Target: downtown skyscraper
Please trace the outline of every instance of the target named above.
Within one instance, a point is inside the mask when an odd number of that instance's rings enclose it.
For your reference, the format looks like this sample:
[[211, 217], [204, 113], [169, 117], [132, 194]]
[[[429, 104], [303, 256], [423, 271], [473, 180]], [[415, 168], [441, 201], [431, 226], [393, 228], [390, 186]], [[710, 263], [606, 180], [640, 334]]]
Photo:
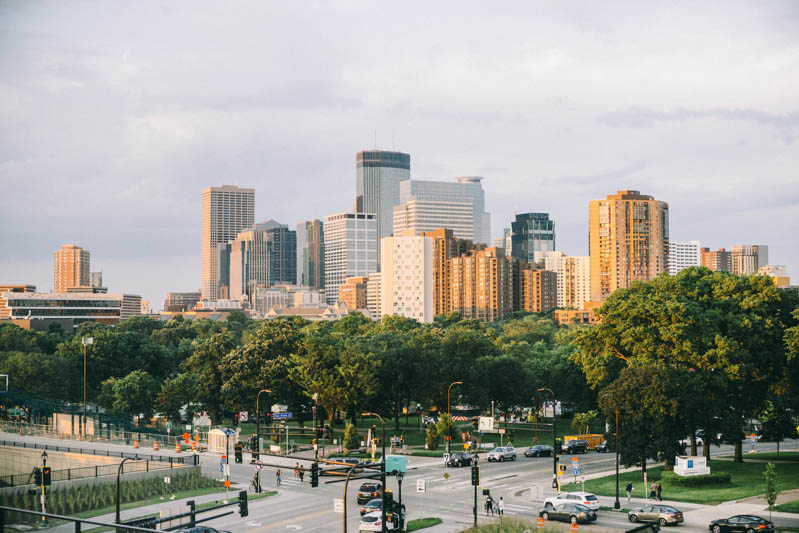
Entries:
[[212, 301], [219, 298], [220, 266], [219, 246], [224, 245], [235, 239], [242, 230], [252, 227], [254, 220], [254, 189], [248, 189], [227, 185], [217, 187], [208, 187], [202, 191], [201, 274], [201, 289], [202, 299]]
[[68, 288], [79, 287], [86, 287], [91, 286], [90, 267], [90, 252], [79, 246], [72, 244], [68, 244], [55, 251], [54, 256], [54, 293], [66, 293]]

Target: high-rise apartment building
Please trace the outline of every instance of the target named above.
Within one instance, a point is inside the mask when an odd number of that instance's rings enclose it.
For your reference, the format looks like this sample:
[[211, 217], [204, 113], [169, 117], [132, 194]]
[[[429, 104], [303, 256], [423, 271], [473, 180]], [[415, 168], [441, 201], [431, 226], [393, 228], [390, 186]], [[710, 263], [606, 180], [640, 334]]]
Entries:
[[66, 293], [68, 288], [75, 287], [87, 287], [91, 286], [90, 268], [90, 252], [80, 247], [73, 244], [63, 245], [54, 254], [54, 293]]
[[368, 277], [365, 276], [347, 278], [338, 288], [338, 299], [339, 303], [345, 303], [349, 311], [362, 310], [367, 309], [367, 289]]
[[771, 277], [778, 288], [790, 288], [790, 279], [787, 273], [787, 267], [782, 265], [763, 265], [758, 268], [758, 275], [765, 275]]
[[[365, 150], [356, 155], [356, 198], [354, 206], [355, 213], [365, 213], [374, 214], [377, 234], [378, 239], [393, 234], [393, 208], [399, 204], [399, 187], [401, 182], [410, 179], [410, 155], [399, 152], [376, 150]], [[379, 266], [379, 249], [377, 262]]]
[[401, 235], [381, 239], [381, 275], [381, 315], [398, 315], [415, 319], [421, 322], [432, 322], [434, 315], [434, 281], [433, 277], [434, 255], [433, 238], [422, 235], [418, 235], [412, 230], [404, 230]]
[[325, 277], [325, 291], [327, 303], [331, 305], [335, 304], [338, 298], [338, 288], [347, 278], [354, 277], [367, 276], [371, 273], [377, 271], [377, 248], [378, 244], [376, 215], [371, 213], [340, 213], [326, 217], [324, 229]]
[[99, 288], [99, 287], [103, 287], [103, 275], [102, 271], [98, 272], [91, 272], [90, 274], [91, 282], [91, 286]]
[[670, 275], [675, 275], [686, 268], [702, 266], [700, 241], [695, 240], [682, 243], [669, 242], [669, 251], [668, 270]]
[[768, 247], [764, 245], [733, 245], [731, 251], [732, 272], [739, 275], [748, 275], [757, 274], [758, 270], [761, 265], [768, 265]]
[[381, 320], [381, 284], [382, 272], [374, 272], [369, 274], [367, 282], [367, 308], [373, 320]]
[[[433, 247], [433, 310], [434, 316], [448, 313], [452, 310], [450, 306], [451, 270], [448, 266], [449, 259], [460, 256], [476, 248], [470, 240], [456, 238], [452, 229], [440, 228], [432, 231], [424, 232], [423, 235], [432, 239]], [[480, 244], [480, 248], [485, 247]]]
[[584, 302], [590, 301], [591, 296], [590, 275], [590, 256], [584, 256], [570, 257], [559, 251], [545, 252], [543, 256], [544, 270], [555, 272], [557, 276], [557, 308], [581, 309]]
[[668, 204], [636, 191], [624, 190], [603, 200], [591, 200], [589, 211], [589, 245], [591, 265], [591, 301], [602, 301], [618, 288], [627, 288], [635, 280], [647, 281], [666, 271], [668, 266], [669, 233]]
[[509, 255], [531, 263], [536, 263], [542, 260], [544, 252], [556, 251], [555, 228], [555, 221], [549, 220], [549, 213], [525, 213], [516, 215], [514, 220], [511, 224], [510, 236], [511, 248]]
[[460, 312], [464, 317], [477, 319], [483, 321], [491, 321], [503, 318], [513, 310], [513, 285], [511, 259], [504, 256], [499, 248], [492, 247], [479, 250], [474, 250], [468, 254], [449, 259], [448, 264], [450, 271], [450, 301], [447, 307], [452, 311]]
[[716, 251], [712, 251], [708, 248], [700, 248], [700, 262], [701, 266], [706, 267], [713, 271], [732, 272], [732, 264], [731, 253], [722, 248]]
[[324, 288], [324, 225], [322, 221], [315, 219], [301, 222], [297, 226], [297, 284], [320, 290]]
[[240, 232], [253, 226], [254, 220], [254, 189], [248, 189], [227, 185], [217, 187], [208, 187], [202, 191], [202, 244], [201, 291], [203, 300], [215, 300], [219, 298], [219, 259], [218, 246], [234, 240]]
[[231, 242], [230, 261], [230, 299], [240, 299], [245, 295], [252, 303], [256, 287], [270, 287], [277, 283], [293, 284], [296, 279], [296, 232], [273, 220], [253, 225], [251, 230], [243, 231]]
[[491, 231], [490, 214], [485, 211], [485, 198], [481, 182], [483, 178], [478, 176], [457, 177], [454, 182], [411, 180], [400, 183], [399, 204], [394, 210], [394, 235], [405, 229], [411, 229], [417, 233], [430, 231], [440, 228], [452, 229], [456, 238], [469, 239], [476, 243], [489, 244]]
[[521, 268], [519, 273], [521, 278], [521, 293], [520, 310], [531, 312], [545, 313], [557, 307], [557, 273], [550, 271], [537, 269], [528, 264]]

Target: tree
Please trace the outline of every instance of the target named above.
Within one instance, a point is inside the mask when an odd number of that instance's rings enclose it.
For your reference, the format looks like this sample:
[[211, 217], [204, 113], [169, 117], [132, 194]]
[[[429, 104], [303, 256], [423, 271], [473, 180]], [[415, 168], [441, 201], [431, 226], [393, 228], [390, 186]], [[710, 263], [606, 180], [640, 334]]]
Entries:
[[214, 333], [209, 337], [196, 340], [194, 344], [194, 352], [181, 366], [186, 374], [192, 379], [195, 384], [191, 399], [209, 413], [213, 423], [220, 424], [222, 420], [222, 387], [224, 382], [221, 368], [222, 360], [234, 347], [233, 339], [230, 333]]
[[[136, 370], [121, 378], [114, 380], [112, 389], [113, 393], [113, 407], [115, 411], [136, 415], [142, 415], [145, 420], [151, 418], [153, 413], [155, 400], [158, 389], [158, 382], [144, 371]], [[141, 418], [138, 423], [141, 424]]]
[[428, 450], [435, 450], [439, 447], [440, 435], [438, 429], [434, 424], [429, 424], [425, 432], [425, 440]]
[[351, 450], [358, 449], [360, 446], [360, 442], [356, 427], [352, 423], [348, 423], [345, 429], [343, 443], [344, 448], [347, 453]]
[[442, 413], [439, 420], [435, 425], [439, 436], [442, 437], [446, 440], [451, 440], [456, 434], [456, 428], [453, 423], [451, 416], [447, 413]]
[[771, 519], [771, 512], [777, 500], [780, 489], [778, 483], [778, 479], [774, 463], [766, 463], [763, 473], [764, 495], [769, 507], [770, 517]]
[[796, 434], [795, 421], [791, 415], [789, 410], [781, 398], [773, 398], [768, 400], [765, 408], [758, 417], [762, 427], [761, 437], [764, 441], [777, 443], [777, 456], [779, 456], [780, 450], [780, 442], [787, 438], [794, 438]]
[[592, 410], [585, 413], [576, 413], [573, 418], [571, 423], [571, 427], [576, 430], [580, 434], [587, 434], [589, 431], [590, 424], [598, 415], [598, 411]]

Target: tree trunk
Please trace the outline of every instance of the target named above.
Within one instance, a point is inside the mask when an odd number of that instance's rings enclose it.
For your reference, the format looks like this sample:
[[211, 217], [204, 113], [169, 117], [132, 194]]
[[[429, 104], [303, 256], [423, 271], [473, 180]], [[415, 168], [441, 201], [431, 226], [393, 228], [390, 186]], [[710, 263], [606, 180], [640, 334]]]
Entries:
[[393, 407], [394, 407], [394, 427], [396, 432], [399, 432], [399, 421], [400, 407], [400, 403], [401, 401], [399, 397], [396, 397]]
[[735, 453], [734, 462], [739, 463], [743, 463], [742, 452], [742, 440], [741, 442], [740, 440], [736, 442], [735, 447]]
[[[645, 474], [646, 474], [647, 470], [646, 471], [647, 467], [646, 458], [644, 457], [641, 458], [642, 468], [642, 475]], [[647, 490], [648, 490], [648, 488], [644, 488]]]
[[407, 399], [406, 402], [405, 421], [405, 422], [406, 427], [409, 423], [409, 415], [410, 403], [410, 399]]
[[696, 436], [694, 431], [692, 431], [690, 437], [690, 455], [692, 456], [696, 456], [697, 454], [697, 449]]
[[708, 462], [710, 459], [710, 446], [707, 437], [707, 433], [705, 437], [703, 440], [703, 455], [706, 459]]
[[778, 439], [776, 443], [777, 445], [777, 457], [779, 457], [780, 453], [780, 442]]

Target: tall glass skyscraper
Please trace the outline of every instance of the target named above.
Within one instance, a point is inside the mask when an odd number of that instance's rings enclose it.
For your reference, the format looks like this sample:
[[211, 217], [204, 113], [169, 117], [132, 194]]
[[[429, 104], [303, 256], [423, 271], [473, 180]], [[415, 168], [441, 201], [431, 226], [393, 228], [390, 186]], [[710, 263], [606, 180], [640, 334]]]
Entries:
[[313, 288], [319, 290], [324, 288], [324, 225], [322, 221], [316, 219], [300, 222], [297, 226], [297, 284]]
[[[405, 153], [379, 150], [367, 150], [358, 153], [356, 157], [356, 199], [354, 205], [354, 213], [375, 213], [378, 243], [380, 238], [393, 235], [393, 208], [400, 204], [399, 191], [399, 183], [410, 179], [410, 155]], [[378, 246], [378, 265], [380, 251]]]
[[549, 213], [527, 213], [516, 215], [515, 221], [511, 223], [510, 237], [511, 241], [511, 256], [523, 259], [531, 264], [544, 257], [542, 252], [556, 251], [555, 232], [555, 224], [549, 217]]
[[238, 299], [245, 295], [252, 301], [257, 287], [270, 287], [279, 282], [293, 284], [296, 280], [296, 232], [287, 228], [289, 227], [270, 220], [266, 222], [255, 224], [251, 230], [243, 231], [230, 244], [230, 299]]

